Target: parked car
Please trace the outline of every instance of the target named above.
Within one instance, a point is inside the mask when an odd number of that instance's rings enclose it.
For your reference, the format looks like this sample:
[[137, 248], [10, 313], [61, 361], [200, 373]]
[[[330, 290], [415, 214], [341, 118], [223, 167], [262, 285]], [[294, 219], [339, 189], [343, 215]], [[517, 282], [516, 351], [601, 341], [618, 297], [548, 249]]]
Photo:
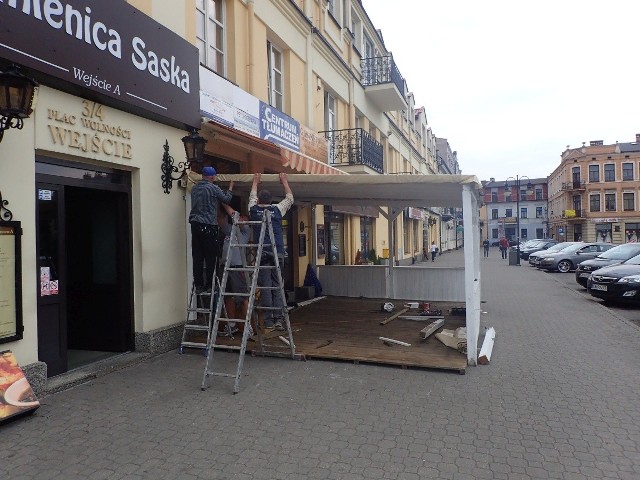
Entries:
[[593, 259], [584, 261], [577, 266], [575, 272], [576, 282], [587, 289], [588, 279], [592, 272], [601, 268], [614, 265], [619, 264], [637, 255], [640, 255], [640, 243], [628, 243], [613, 247], [605, 252], [600, 254]]
[[588, 279], [587, 288], [589, 293], [595, 297], [614, 302], [640, 303], [640, 254], [619, 264], [602, 268], [592, 273]]
[[560, 242], [550, 247], [546, 250], [533, 253], [530, 254], [528, 259], [530, 266], [537, 267], [540, 263], [541, 260], [545, 255], [558, 252], [570, 246], [581, 242]]
[[613, 244], [601, 242], [592, 242], [588, 243], [580, 243], [568, 247], [558, 252], [554, 252], [543, 256], [538, 267], [549, 271], [558, 271], [564, 273], [574, 270], [576, 266], [584, 261], [595, 257], [599, 254], [612, 248]]
[[535, 253], [542, 250], [546, 250], [552, 246], [557, 244], [559, 241], [551, 239], [547, 239], [545, 240], [533, 241], [520, 246], [520, 257], [525, 260], [529, 259], [530, 254]]

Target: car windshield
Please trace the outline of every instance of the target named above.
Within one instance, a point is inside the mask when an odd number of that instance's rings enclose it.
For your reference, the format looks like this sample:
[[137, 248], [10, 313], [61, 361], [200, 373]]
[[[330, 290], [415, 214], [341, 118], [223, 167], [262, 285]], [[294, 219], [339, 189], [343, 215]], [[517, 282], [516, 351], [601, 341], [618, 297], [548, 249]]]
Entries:
[[622, 264], [629, 265], [640, 265], [640, 254], [639, 254], [623, 262], [622, 263]]
[[535, 241], [531, 240], [533, 241], [529, 241], [524, 244], [523, 243], [523, 247], [530, 248], [539, 247], [537, 246], [542, 246], [547, 242], [541, 241]]
[[585, 246], [585, 244], [581, 243], [577, 243], [569, 246], [562, 250], [562, 253], [574, 253]]
[[597, 258], [605, 259], [620, 260], [624, 260], [636, 255], [640, 254], [640, 244], [623, 244], [610, 249], [597, 256]]
[[563, 251], [565, 249], [572, 245], [576, 244], [572, 242], [563, 242], [554, 245], [548, 249], [547, 248], [546, 253]]

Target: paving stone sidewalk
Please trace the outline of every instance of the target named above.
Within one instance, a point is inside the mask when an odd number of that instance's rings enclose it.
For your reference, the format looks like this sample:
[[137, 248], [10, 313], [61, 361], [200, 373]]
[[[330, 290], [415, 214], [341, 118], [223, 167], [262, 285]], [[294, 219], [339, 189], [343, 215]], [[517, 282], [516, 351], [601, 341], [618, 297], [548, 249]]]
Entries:
[[[180, 355], [173, 351], [42, 399], [42, 406], [34, 416], [0, 427], [0, 478], [21, 479], [405, 479], [507, 479], [640, 479], [640, 329], [614, 315], [609, 310], [569, 290], [551, 277], [527, 266], [511, 266], [492, 248], [489, 259], [482, 258], [482, 326], [495, 326], [497, 334], [491, 365], [468, 368], [467, 374], [344, 363], [247, 357], [239, 395], [231, 395], [231, 380], [218, 380], [206, 392], [200, 390], [204, 357], [196, 352]], [[462, 264], [463, 249], [443, 254], [425, 269]], [[216, 352], [216, 358], [230, 370], [235, 367], [236, 354]]]

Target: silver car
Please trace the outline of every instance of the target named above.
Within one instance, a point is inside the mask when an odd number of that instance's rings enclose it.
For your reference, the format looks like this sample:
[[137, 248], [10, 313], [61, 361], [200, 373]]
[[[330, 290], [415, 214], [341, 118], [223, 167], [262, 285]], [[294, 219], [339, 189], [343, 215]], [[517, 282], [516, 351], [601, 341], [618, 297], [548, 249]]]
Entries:
[[562, 242], [554, 245], [548, 248], [547, 250], [543, 250], [530, 254], [528, 259], [530, 266], [538, 267], [543, 257], [547, 256], [552, 253], [556, 253], [568, 247], [583, 242]]
[[586, 260], [594, 258], [600, 253], [608, 250], [614, 246], [613, 244], [601, 242], [593, 242], [589, 243], [579, 243], [568, 247], [558, 252], [552, 253], [547, 255], [543, 255], [538, 268], [552, 271], [556, 270], [565, 273], [575, 269], [577, 265]]

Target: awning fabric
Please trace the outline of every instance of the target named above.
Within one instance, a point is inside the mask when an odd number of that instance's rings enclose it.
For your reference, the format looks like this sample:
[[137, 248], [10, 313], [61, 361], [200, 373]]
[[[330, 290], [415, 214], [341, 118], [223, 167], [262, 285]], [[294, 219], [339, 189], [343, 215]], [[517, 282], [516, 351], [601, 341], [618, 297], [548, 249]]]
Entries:
[[283, 166], [293, 169], [299, 172], [310, 174], [323, 174], [346, 175], [346, 173], [338, 169], [313, 158], [303, 154], [281, 147], [281, 157]]
[[[307, 202], [325, 205], [375, 206], [414, 207], [462, 207], [462, 193], [464, 185], [470, 185], [477, 193], [481, 187], [479, 180], [473, 175], [327, 175], [290, 174], [288, 177], [296, 202]], [[253, 174], [220, 175], [217, 176], [219, 182], [235, 181], [234, 194], [248, 197], [249, 192], [253, 179]], [[269, 189], [275, 197], [284, 195], [278, 174], [262, 174], [260, 187]]]

